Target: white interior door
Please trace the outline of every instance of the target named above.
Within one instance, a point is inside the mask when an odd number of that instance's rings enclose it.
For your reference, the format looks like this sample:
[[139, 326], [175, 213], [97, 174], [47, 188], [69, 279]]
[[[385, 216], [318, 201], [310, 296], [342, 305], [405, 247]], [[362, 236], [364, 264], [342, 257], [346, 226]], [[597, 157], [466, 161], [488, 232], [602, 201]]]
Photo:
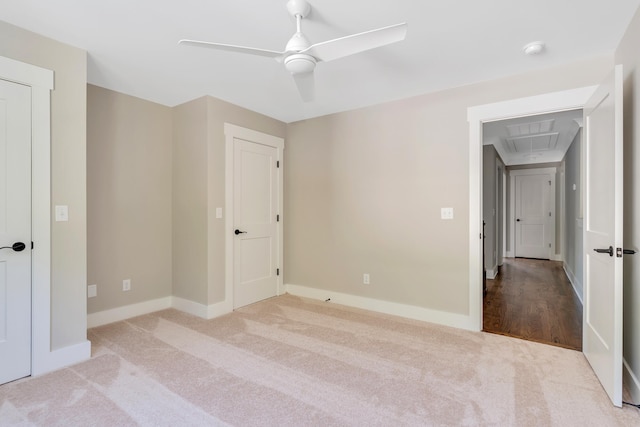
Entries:
[[546, 173], [515, 175], [515, 257], [549, 259], [551, 244], [551, 211], [550, 207], [551, 201], [551, 176]]
[[234, 231], [235, 235], [234, 248], [234, 308], [241, 307], [276, 295], [278, 284], [278, 232], [277, 227], [279, 218], [278, 209], [279, 205], [278, 164], [278, 149], [272, 146], [264, 145], [254, 142], [236, 139], [234, 145]]
[[623, 224], [623, 177], [622, 66], [616, 66], [615, 70], [600, 86], [584, 108], [585, 138], [585, 166], [584, 249], [585, 253], [584, 264], [583, 352], [615, 406], [622, 406], [622, 322], [623, 262], [622, 253], [617, 254], [618, 248], [622, 248]]
[[[0, 384], [30, 375], [31, 371], [31, 120], [31, 88], [22, 85], [0, 80], [0, 248], [0, 290]], [[17, 242], [23, 243], [23, 249], [15, 245]]]

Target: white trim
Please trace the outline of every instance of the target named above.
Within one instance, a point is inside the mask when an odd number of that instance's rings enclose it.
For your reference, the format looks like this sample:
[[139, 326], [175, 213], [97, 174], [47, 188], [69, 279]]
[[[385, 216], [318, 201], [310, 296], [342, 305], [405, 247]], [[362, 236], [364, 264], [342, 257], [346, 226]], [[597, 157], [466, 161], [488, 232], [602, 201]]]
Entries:
[[208, 306], [188, 300], [174, 296], [169, 296], [161, 298], [102, 311], [89, 314], [87, 317], [88, 328], [96, 327], [163, 310], [171, 308], [205, 319], [209, 320], [232, 312], [224, 301], [219, 303], [212, 304]]
[[31, 375], [38, 375], [64, 367], [90, 358], [90, 342], [86, 341], [56, 350], [51, 350], [51, 228], [50, 221], [51, 203], [50, 166], [51, 158], [50, 146], [51, 142], [51, 91], [54, 87], [54, 75], [53, 71], [4, 57], [0, 57], [0, 78], [29, 86], [31, 86], [32, 132], [32, 239], [34, 246], [32, 253], [32, 301], [31, 326], [32, 330], [31, 367]]
[[640, 381], [637, 376], [632, 370], [627, 362], [623, 357], [623, 372], [624, 382], [628, 387], [629, 392], [631, 396], [631, 402], [636, 403], [636, 404], [640, 403]]
[[102, 311], [89, 314], [87, 317], [87, 327], [91, 328], [128, 319], [134, 317], [173, 307], [172, 306], [172, 297], [165, 297], [159, 299], [151, 300], [107, 310]]
[[337, 292], [291, 284], [285, 284], [286, 292], [292, 295], [323, 301], [330, 299], [332, 303], [336, 303], [344, 305], [397, 316], [468, 330], [476, 330], [475, 325], [473, 325], [467, 315], [459, 314], [427, 309], [422, 307], [415, 306], [358, 296]]
[[283, 232], [285, 216], [283, 206], [284, 195], [283, 176], [284, 167], [283, 152], [286, 143], [282, 138], [224, 122], [225, 141], [225, 273], [225, 298], [222, 302], [223, 306], [220, 311], [229, 312], [233, 310], [234, 266], [234, 237], [233, 233], [234, 227], [233, 190], [234, 172], [234, 139], [240, 139], [253, 142], [258, 141], [262, 144], [277, 148], [277, 159], [280, 163], [277, 173], [278, 174], [279, 208], [280, 220], [277, 224], [278, 242], [278, 262], [280, 274], [277, 278], [277, 296], [285, 293], [285, 287], [283, 283], [284, 271], [284, 254], [283, 247], [284, 239]]
[[33, 65], [0, 56], [0, 78], [6, 80], [32, 87], [37, 87], [51, 91], [54, 87], [54, 76], [53, 71], [49, 70]]
[[41, 363], [33, 366], [31, 375], [36, 376], [41, 375], [79, 363], [89, 359], [91, 354], [91, 342], [87, 340], [80, 343], [55, 350], [50, 351], [47, 356], [48, 357], [42, 359]]
[[225, 301], [209, 305], [208, 306], [188, 300], [174, 296], [172, 299], [172, 307], [176, 309], [207, 320], [215, 318], [232, 312], [232, 310]]
[[[577, 278], [569, 266], [565, 263], [563, 263], [563, 269], [567, 277], [571, 284], [574, 291], [574, 292], [582, 304], [583, 304], [583, 299], [582, 295], [578, 292], [578, 286], [579, 282]], [[582, 289], [582, 284], [580, 284], [580, 288]]]
[[505, 258], [514, 258], [513, 252], [511, 251], [507, 251], [505, 254]]
[[549, 208], [552, 213], [553, 221], [550, 221], [550, 228], [549, 235], [551, 245], [548, 249], [547, 255], [550, 260], [556, 260], [556, 234], [555, 230], [556, 218], [557, 213], [555, 208], [556, 192], [556, 179], [557, 167], [551, 167], [549, 168], [537, 168], [518, 170], [513, 170], [509, 172], [510, 188], [510, 212], [509, 216], [510, 244], [513, 252], [517, 257], [515, 239], [515, 207], [516, 193], [515, 176], [523, 176], [544, 174], [548, 174], [551, 182], [550, 186], [551, 190], [549, 204]]
[[492, 280], [494, 280], [497, 276], [499, 271], [498, 266], [494, 266], [493, 268], [486, 270], [486, 273], [487, 279]]
[[563, 111], [582, 108], [590, 96], [594, 93], [596, 86], [592, 86], [502, 102], [470, 107], [466, 110], [469, 123], [469, 317], [469, 321], [475, 330], [482, 330], [482, 248], [480, 235], [482, 228], [482, 202], [481, 198], [482, 190], [482, 124], [492, 121], [556, 111]]

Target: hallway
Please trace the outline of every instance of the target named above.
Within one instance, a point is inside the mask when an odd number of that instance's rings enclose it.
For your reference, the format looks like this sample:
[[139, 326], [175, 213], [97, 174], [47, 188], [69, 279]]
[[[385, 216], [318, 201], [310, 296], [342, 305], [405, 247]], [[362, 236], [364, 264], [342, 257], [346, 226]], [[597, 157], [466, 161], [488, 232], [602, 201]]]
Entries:
[[519, 258], [505, 258], [499, 274], [494, 280], [487, 280], [487, 293], [484, 298], [483, 331], [515, 337], [581, 351], [582, 347], [582, 306], [563, 270], [561, 262]]

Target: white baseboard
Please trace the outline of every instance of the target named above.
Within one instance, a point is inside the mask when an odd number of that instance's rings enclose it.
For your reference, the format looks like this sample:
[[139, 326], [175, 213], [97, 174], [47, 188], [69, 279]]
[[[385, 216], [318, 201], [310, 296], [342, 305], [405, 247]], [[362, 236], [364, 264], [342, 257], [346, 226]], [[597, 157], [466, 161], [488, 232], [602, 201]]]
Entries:
[[397, 316], [463, 329], [476, 331], [477, 327], [469, 316], [465, 315], [433, 310], [415, 306], [358, 296], [332, 291], [291, 284], [285, 284], [286, 293], [297, 296], [324, 301], [328, 299], [335, 303]]
[[90, 328], [100, 326], [134, 317], [165, 309], [172, 307], [172, 296], [162, 298], [125, 306], [99, 312], [88, 314], [87, 319], [87, 327]]
[[[578, 287], [577, 285], [579, 282], [572, 271], [566, 263], [563, 263], [563, 269], [573, 288], [574, 292], [582, 304], [583, 304], [583, 299], [582, 295], [578, 292]], [[580, 289], [583, 289], [583, 285], [582, 287], [580, 283]]]
[[513, 251], [506, 251], [504, 254], [503, 258], [514, 258], [514, 256]]
[[623, 369], [624, 383], [627, 387], [631, 395], [631, 401], [636, 404], [640, 403], [640, 381], [631, 369], [626, 360], [623, 357]]
[[562, 254], [555, 254], [550, 257], [550, 260], [555, 261], [563, 261], [563, 257]]
[[51, 351], [44, 357], [40, 357], [32, 362], [32, 370], [31, 375], [36, 376], [41, 375], [64, 368], [68, 366], [88, 360], [91, 356], [91, 342], [87, 340], [80, 343]]
[[498, 266], [494, 266], [493, 268], [489, 269], [486, 270], [486, 275], [487, 279], [491, 280], [495, 279], [498, 274], [499, 270]]
[[233, 311], [232, 307], [225, 301], [213, 304], [209, 306], [174, 296], [172, 296], [162, 298], [143, 302], [94, 313], [87, 315], [87, 327], [90, 328], [104, 325], [165, 309], [172, 308], [206, 319], [211, 319], [229, 313]]
[[174, 296], [173, 298], [172, 307], [178, 310], [206, 319], [210, 319], [215, 318], [233, 311], [233, 308], [225, 301], [209, 305], [202, 304]]

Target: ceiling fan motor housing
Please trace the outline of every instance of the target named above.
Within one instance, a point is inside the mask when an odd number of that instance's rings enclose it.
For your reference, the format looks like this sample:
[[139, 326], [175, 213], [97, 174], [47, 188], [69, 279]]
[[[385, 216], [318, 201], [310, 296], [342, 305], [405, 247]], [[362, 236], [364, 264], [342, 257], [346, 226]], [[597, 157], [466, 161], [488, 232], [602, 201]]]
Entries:
[[314, 57], [310, 55], [297, 53], [298, 54], [292, 54], [286, 57], [284, 61], [285, 66], [288, 71], [293, 75], [299, 74], [308, 73], [313, 71], [316, 65], [316, 61]]

